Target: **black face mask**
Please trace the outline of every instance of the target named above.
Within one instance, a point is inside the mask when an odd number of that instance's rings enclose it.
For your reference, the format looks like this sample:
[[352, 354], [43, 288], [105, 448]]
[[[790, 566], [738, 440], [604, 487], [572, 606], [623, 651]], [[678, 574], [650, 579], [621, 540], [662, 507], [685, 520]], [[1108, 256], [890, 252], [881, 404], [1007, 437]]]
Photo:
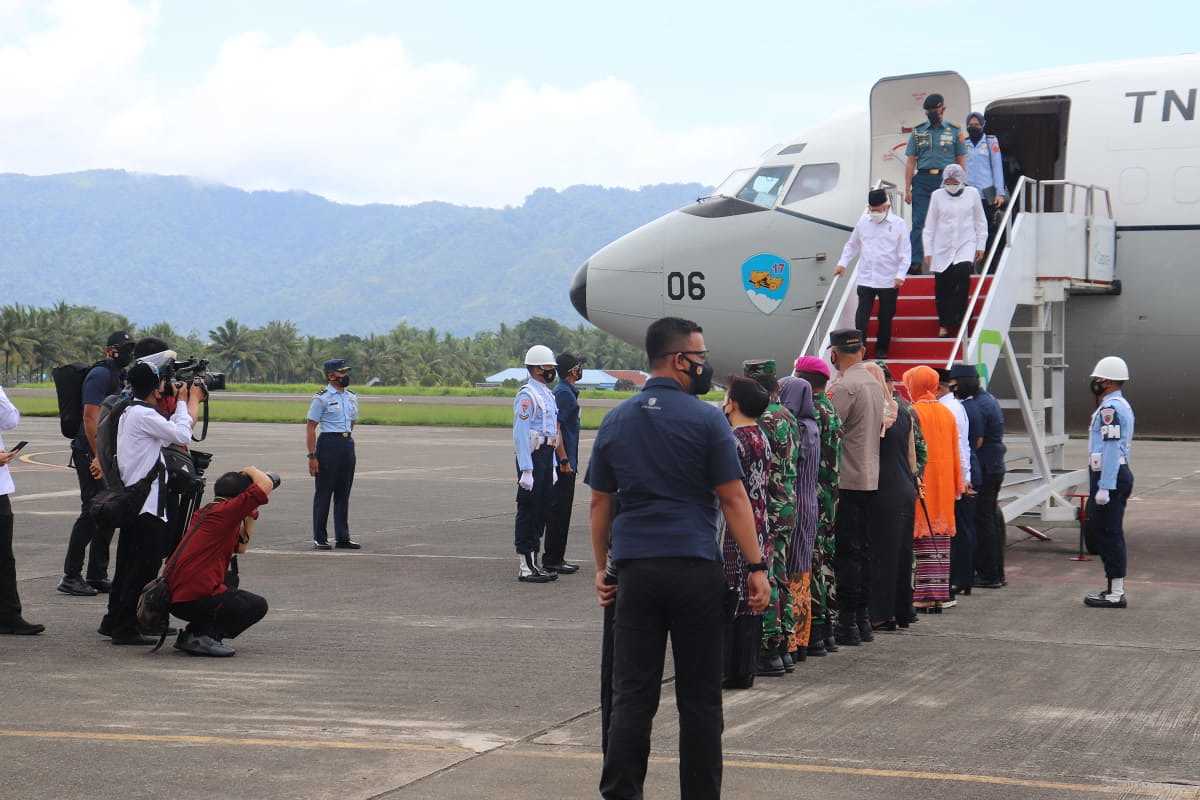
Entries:
[[688, 393], [697, 396], [707, 394], [712, 388], [715, 369], [708, 362], [700, 363], [694, 362], [690, 359], [684, 358], [692, 367], [687, 371], [692, 383]]
[[117, 349], [117, 355], [111, 359], [120, 370], [125, 368], [133, 361], [133, 348], [130, 346]]
[[350, 384], [351, 380], [349, 375], [345, 375], [336, 379], [335, 384], [343, 388], [348, 387]]
[[541, 368], [539, 371], [542, 378], [548, 384], [554, 381], [557, 373], [556, 368]]
[[1105, 391], [1105, 382], [1100, 379], [1093, 378], [1090, 383], [1090, 390], [1097, 398], [1103, 395]]
[[942, 118], [941, 112], [934, 110], [927, 110], [926, 115], [928, 120], [931, 125], [936, 125], [940, 123]]
[[973, 126], [968, 126], [967, 130], [968, 136], [973, 143], [978, 143], [982, 137], [983, 131], [981, 127]]

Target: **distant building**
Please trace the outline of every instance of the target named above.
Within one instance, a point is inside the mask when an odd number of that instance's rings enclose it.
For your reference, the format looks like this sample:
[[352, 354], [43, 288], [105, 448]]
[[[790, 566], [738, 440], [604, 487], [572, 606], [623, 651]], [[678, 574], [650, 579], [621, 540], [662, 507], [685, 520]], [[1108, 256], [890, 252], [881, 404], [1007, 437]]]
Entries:
[[[634, 370], [598, 370], [584, 369], [582, 379], [576, 384], [580, 389], [615, 390], [619, 381], [627, 381], [639, 389], [649, 376], [645, 373]], [[481, 387], [498, 387], [509, 381], [524, 383], [528, 378], [528, 371], [523, 366], [506, 369], [489, 376], [477, 385]]]
[[629, 383], [639, 390], [643, 387], [645, 383], [649, 378], [648, 373], [638, 370], [607, 370], [608, 374], [613, 376], [619, 381], [624, 381]]

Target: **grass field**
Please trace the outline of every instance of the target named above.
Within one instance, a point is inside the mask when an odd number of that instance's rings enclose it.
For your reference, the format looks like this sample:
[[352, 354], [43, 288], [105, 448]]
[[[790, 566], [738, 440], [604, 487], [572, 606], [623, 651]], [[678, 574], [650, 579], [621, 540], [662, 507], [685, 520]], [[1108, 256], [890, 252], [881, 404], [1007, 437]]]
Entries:
[[[512, 410], [504, 406], [443, 405], [410, 403], [392, 405], [379, 403], [360, 405], [359, 425], [393, 425], [508, 428], [512, 423]], [[299, 423], [305, 420], [309, 404], [304, 401], [280, 400], [271, 401], [247, 400], [223, 400], [218, 397], [210, 406], [210, 422], [244, 422]], [[52, 397], [13, 397], [13, 402], [23, 414], [30, 416], [51, 417], [57, 416], [57, 400]], [[608, 409], [583, 408], [582, 424], [585, 429], [597, 429]]]

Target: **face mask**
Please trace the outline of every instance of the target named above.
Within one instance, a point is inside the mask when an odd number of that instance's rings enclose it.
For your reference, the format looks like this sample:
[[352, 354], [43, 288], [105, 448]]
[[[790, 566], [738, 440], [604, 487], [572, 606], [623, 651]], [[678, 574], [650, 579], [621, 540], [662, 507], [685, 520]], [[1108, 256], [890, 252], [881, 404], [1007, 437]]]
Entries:
[[1093, 394], [1098, 397], [1104, 394], [1105, 390], [1105, 382], [1100, 379], [1092, 379], [1090, 383], [1090, 389]]
[[949, 194], [956, 196], [962, 192], [963, 188], [963, 184], [953, 184], [947, 183], [944, 187]]
[[344, 388], [350, 385], [351, 380], [349, 375], [345, 375], [338, 378], [336, 382], [338, 386]]
[[697, 363], [685, 358], [692, 368], [688, 370], [688, 374], [691, 379], [691, 386], [689, 393], [696, 396], [707, 394], [712, 389], [714, 373], [714, 367], [708, 363]]
[[926, 115], [931, 125], [936, 125], [940, 123], [942, 117], [940, 112], [936, 110], [927, 110]]
[[980, 140], [983, 134], [982, 128], [975, 126], [968, 126], [967, 130], [968, 136], [973, 143], [978, 143]]
[[874, 222], [879, 223], [883, 221], [886, 217], [887, 213], [883, 211], [870, 211], [869, 216]]
[[122, 347], [117, 350], [117, 354], [113, 359], [113, 360], [117, 367], [122, 369], [128, 366], [133, 361], [133, 351], [132, 347]]
[[552, 382], [555, 378], [557, 373], [555, 368], [542, 368], [540, 371], [541, 376], [546, 383]]

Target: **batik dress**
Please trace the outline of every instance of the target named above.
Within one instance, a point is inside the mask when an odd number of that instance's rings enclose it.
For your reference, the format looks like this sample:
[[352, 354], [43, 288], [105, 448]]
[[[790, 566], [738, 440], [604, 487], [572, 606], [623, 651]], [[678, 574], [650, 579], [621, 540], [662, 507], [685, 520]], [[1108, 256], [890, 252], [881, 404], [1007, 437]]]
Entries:
[[813, 399], [820, 430], [820, 458], [817, 479], [818, 521], [814, 546], [810, 585], [812, 596], [812, 625], [819, 626], [833, 623], [836, 610], [836, 580], [834, 572], [835, 539], [834, 535], [838, 498], [838, 474], [842, 445], [842, 423], [829, 397], [823, 392], [818, 392]]
[[[745, 687], [755, 673], [761, 641], [762, 615], [749, 609], [747, 583], [748, 579], [747, 562], [727, 526], [723, 525], [723, 553], [726, 582], [731, 592], [737, 594], [733, 618], [727, 621], [724, 639], [724, 678]], [[750, 501], [759, 547], [764, 553], [769, 538], [767, 518], [767, 486], [770, 467], [770, 449], [765, 434], [756, 426], [737, 427], [733, 430], [739, 460], [743, 471], [743, 484]]]
[[794, 534], [796, 522], [796, 483], [800, 436], [799, 425], [792, 413], [778, 402], [772, 402], [758, 421], [770, 444], [772, 457], [768, 485], [769, 575], [771, 598], [764, 615], [763, 626], [763, 648], [770, 651], [776, 650], [793, 631], [794, 627], [788, 596], [787, 573], [787, 546]]

